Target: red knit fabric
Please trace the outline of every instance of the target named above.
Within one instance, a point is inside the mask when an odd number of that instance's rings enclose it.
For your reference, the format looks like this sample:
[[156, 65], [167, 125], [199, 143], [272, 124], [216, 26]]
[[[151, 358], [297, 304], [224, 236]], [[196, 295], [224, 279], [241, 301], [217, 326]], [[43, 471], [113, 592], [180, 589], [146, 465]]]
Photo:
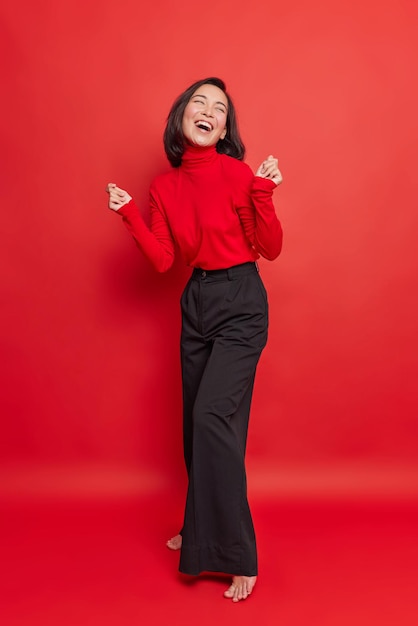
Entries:
[[151, 225], [149, 229], [134, 202], [130, 201], [119, 210], [127, 227], [144, 253], [158, 271], [163, 272], [169, 269], [174, 260], [176, 244], [186, 264], [204, 269], [223, 269], [242, 263], [256, 260], [260, 255], [271, 260], [280, 254], [282, 243], [282, 229], [272, 202], [272, 193], [276, 185], [270, 180], [254, 176], [248, 165], [229, 156], [218, 154], [215, 147], [201, 148], [191, 146], [186, 149], [181, 166], [157, 177], [152, 183], [150, 189]]

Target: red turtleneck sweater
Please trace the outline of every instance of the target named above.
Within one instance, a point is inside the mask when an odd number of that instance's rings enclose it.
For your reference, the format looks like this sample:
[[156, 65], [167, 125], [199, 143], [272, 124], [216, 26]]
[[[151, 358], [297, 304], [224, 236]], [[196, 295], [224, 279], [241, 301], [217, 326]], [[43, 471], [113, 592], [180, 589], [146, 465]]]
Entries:
[[173, 263], [176, 243], [186, 264], [204, 269], [223, 269], [242, 263], [256, 260], [260, 255], [271, 260], [280, 254], [282, 242], [282, 229], [272, 202], [272, 195], [275, 185], [271, 180], [254, 176], [248, 165], [236, 159], [216, 152], [215, 146], [204, 148], [191, 146], [186, 149], [181, 166], [155, 178], [150, 188], [151, 225], [149, 229], [132, 200], [118, 211], [123, 217], [124, 222], [142, 250], [158, 271], [165, 272]]

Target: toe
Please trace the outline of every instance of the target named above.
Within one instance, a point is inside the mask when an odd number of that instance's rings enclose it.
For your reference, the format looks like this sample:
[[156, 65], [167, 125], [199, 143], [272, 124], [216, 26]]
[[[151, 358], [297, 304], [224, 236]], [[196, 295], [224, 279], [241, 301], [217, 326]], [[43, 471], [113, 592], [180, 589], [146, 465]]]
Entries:
[[233, 598], [234, 596], [235, 591], [235, 587], [236, 586], [232, 585], [224, 592], [224, 596], [227, 598]]
[[246, 587], [246, 584], [243, 584], [241, 587], [239, 595], [239, 600], [244, 600], [246, 599], [248, 595]]
[[240, 586], [236, 586], [234, 593], [233, 600], [235, 602], [239, 602], [241, 598], [241, 588]]
[[225, 597], [231, 598], [233, 602], [238, 602], [247, 599], [250, 595], [254, 587], [256, 581], [256, 577], [237, 576], [233, 578], [233, 582], [231, 586], [225, 593]]
[[166, 545], [169, 549], [174, 550], [179, 550], [181, 547], [182, 542], [182, 538], [180, 534], [176, 536], [171, 538], [166, 542]]

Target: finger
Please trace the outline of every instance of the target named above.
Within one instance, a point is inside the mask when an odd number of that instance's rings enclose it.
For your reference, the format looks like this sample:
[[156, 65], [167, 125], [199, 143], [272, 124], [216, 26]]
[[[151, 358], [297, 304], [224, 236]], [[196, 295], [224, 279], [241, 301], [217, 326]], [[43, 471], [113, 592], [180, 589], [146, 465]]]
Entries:
[[279, 172], [280, 170], [279, 171], [277, 160], [271, 160], [266, 167], [267, 168], [269, 172], [276, 171], [274, 172]]
[[126, 199], [126, 192], [122, 190], [118, 190], [116, 187], [116, 189], [112, 189], [110, 192], [110, 196], [114, 199], [122, 200]]
[[266, 160], [261, 164], [256, 173], [256, 176], [260, 176], [265, 178], [270, 177], [272, 176], [272, 172], [277, 171], [278, 171], [277, 163], [277, 159], [271, 158], [270, 160]]
[[270, 177], [275, 174], [273, 173], [276, 172], [277, 172], [277, 168], [273, 165], [271, 165], [265, 167], [264, 174], [265, 177]]
[[270, 155], [266, 161], [264, 162], [267, 168], [268, 167], [276, 167], [274, 168], [278, 169], [278, 159]]
[[264, 161], [264, 162], [269, 165], [273, 163], [277, 165], [279, 160], [271, 155]]
[[109, 194], [110, 199], [115, 202], [122, 202], [126, 200], [126, 194], [123, 193], [123, 194], [112, 191]]

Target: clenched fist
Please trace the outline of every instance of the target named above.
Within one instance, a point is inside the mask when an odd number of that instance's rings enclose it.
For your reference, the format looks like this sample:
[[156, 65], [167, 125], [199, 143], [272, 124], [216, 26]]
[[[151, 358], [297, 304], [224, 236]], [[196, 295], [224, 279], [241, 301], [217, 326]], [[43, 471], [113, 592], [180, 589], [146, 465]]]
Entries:
[[108, 205], [111, 210], [117, 211], [123, 206], [129, 202], [132, 198], [126, 191], [118, 187], [113, 183], [109, 183], [106, 188], [106, 192], [109, 194], [109, 198]]
[[257, 171], [255, 175], [260, 177], [269, 179], [273, 181], [277, 186], [283, 181], [282, 175], [278, 167], [278, 160], [271, 155], [269, 155], [265, 161], [261, 164]]

